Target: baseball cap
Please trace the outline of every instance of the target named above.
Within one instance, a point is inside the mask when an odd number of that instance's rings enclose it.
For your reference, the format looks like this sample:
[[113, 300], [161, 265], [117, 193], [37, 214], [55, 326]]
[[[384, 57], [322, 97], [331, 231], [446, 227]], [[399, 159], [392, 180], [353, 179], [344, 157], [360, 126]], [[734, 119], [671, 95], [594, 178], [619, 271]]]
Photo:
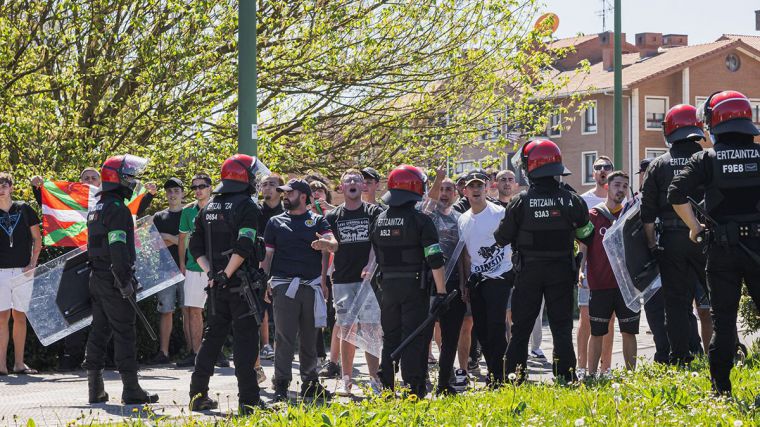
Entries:
[[172, 177], [166, 180], [163, 186], [164, 189], [175, 188], [184, 188], [184, 184], [183, 183], [179, 178], [175, 177]]
[[377, 181], [381, 181], [381, 176], [378, 172], [378, 171], [371, 167], [367, 167], [363, 169], [362, 168], [361, 172], [364, 178], [367, 179], [373, 179]]
[[489, 177], [487, 173], [481, 169], [475, 169], [466, 174], [464, 177], [465, 186], [474, 181], [479, 181], [485, 184], [489, 179]]
[[290, 179], [285, 185], [277, 187], [277, 192], [284, 192], [288, 191], [295, 190], [307, 195], [308, 199], [313, 194], [309, 185], [305, 180], [299, 179]]
[[640, 168], [638, 172], [635, 173], [637, 174], [643, 174], [647, 169], [653, 159], [651, 158], [645, 158], [640, 161]]

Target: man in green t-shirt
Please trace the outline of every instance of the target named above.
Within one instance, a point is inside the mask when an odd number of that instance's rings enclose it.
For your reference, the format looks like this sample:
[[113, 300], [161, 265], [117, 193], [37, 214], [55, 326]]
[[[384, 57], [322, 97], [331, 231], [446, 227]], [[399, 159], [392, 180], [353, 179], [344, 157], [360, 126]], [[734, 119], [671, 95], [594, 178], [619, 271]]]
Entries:
[[185, 275], [184, 288], [184, 304], [182, 308], [186, 335], [191, 339], [187, 344], [191, 353], [187, 358], [177, 362], [177, 367], [187, 367], [194, 366], [195, 356], [200, 347], [203, 333], [203, 310], [207, 296], [205, 290], [208, 280], [201, 268], [187, 249], [190, 236], [194, 230], [195, 219], [199, 211], [208, 204], [211, 194], [211, 179], [205, 172], [194, 175], [190, 187], [196, 198], [196, 202], [190, 204], [183, 208], [180, 219], [179, 232], [179, 265], [181, 272]]

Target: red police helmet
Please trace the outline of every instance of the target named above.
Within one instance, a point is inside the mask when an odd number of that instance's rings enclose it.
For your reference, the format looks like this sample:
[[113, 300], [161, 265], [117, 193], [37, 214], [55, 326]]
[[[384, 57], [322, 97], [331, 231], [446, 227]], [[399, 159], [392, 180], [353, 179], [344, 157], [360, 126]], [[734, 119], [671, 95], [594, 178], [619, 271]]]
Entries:
[[563, 165], [562, 160], [561, 152], [559, 148], [553, 141], [546, 139], [531, 140], [523, 146], [521, 153], [521, 160], [522, 166], [526, 171], [529, 178], [535, 178], [557, 176], [566, 176], [572, 173]]
[[426, 190], [427, 177], [419, 168], [409, 165], [401, 165], [393, 170], [388, 176], [387, 186], [388, 190], [381, 199], [390, 206], [398, 206], [411, 201], [421, 201]]
[[259, 175], [266, 175], [270, 174], [269, 170], [255, 157], [244, 154], [235, 154], [224, 161], [221, 170], [221, 182], [214, 190], [215, 193], [231, 193], [247, 191], [256, 192], [256, 180]]
[[752, 107], [748, 98], [740, 92], [729, 90], [717, 92], [711, 95], [706, 101], [700, 111], [703, 121], [712, 135], [719, 135], [725, 133], [733, 132], [751, 135], [755, 136], [760, 134], [760, 130], [752, 123]]
[[693, 106], [686, 104], [679, 104], [674, 106], [668, 111], [662, 124], [666, 144], [671, 144], [678, 141], [687, 140], [695, 140], [704, 139], [705, 136], [702, 130], [703, 124], [697, 117], [697, 109]]
[[111, 191], [123, 187], [133, 190], [137, 183], [136, 177], [144, 170], [148, 162], [147, 159], [127, 154], [128, 155], [121, 155], [113, 156], [107, 159], [102, 166], [101, 171], [102, 191]]

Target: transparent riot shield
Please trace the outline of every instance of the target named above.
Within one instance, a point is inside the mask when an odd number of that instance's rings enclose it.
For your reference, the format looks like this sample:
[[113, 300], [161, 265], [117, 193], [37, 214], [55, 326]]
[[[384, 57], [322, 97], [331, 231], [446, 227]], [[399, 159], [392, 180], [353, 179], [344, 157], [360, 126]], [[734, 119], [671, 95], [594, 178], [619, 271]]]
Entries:
[[[374, 282], [377, 271], [377, 265], [373, 256], [369, 263], [371, 274], [362, 282], [352, 305], [343, 316], [345, 326], [338, 331], [340, 338], [377, 357], [381, 357], [382, 347], [382, 330], [380, 322], [380, 309], [377, 295], [380, 291]], [[454, 211], [445, 214], [437, 209], [437, 202], [428, 199], [419, 206], [420, 210], [430, 216], [438, 229], [440, 246], [446, 260], [445, 269], [445, 282], [450, 277], [457, 265], [457, 261], [464, 246], [464, 242], [459, 240], [457, 225], [459, 213]]]
[[[28, 272], [11, 279], [11, 286], [31, 295], [26, 315], [41, 343], [47, 346], [89, 325], [92, 321], [90, 308], [88, 286], [90, 269], [87, 263], [86, 248], [77, 248]], [[141, 288], [137, 295], [139, 301], [181, 281], [184, 277], [180, 272], [152, 221], [152, 217], [148, 216], [138, 220], [135, 232], [136, 258], [136, 276]]]
[[612, 269], [626, 304], [632, 311], [639, 312], [644, 304], [654, 295], [661, 286], [659, 271], [656, 261], [650, 253], [640, 217], [640, 200], [637, 198], [630, 201], [627, 208], [620, 217], [606, 232], [603, 239], [603, 244]]

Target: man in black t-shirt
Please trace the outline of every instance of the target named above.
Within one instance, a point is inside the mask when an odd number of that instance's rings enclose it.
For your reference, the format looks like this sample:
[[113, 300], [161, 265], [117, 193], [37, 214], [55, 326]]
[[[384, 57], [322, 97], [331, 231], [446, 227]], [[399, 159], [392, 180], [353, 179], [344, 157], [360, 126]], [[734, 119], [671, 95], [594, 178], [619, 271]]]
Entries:
[[[263, 237], [269, 219], [284, 212], [280, 195], [277, 191], [277, 187], [284, 185], [283, 179], [280, 175], [273, 173], [262, 179], [259, 186], [261, 195], [261, 214], [259, 217], [259, 232]], [[261, 346], [261, 350], [259, 355], [261, 359], [270, 360], [274, 358], [274, 350], [270, 342], [269, 325], [269, 321], [273, 318], [272, 303], [264, 302], [265, 310], [260, 328]]]
[[271, 276], [268, 298], [273, 301], [277, 349], [275, 356], [275, 372], [273, 382], [276, 403], [287, 401], [294, 353], [299, 336], [299, 364], [302, 382], [301, 397], [330, 399], [331, 395], [318, 381], [316, 346], [317, 328], [325, 327], [327, 315], [325, 301], [326, 285], [320, 281], [323, 251], [335, 252], [338, 245], [325, 218], [307, 209], [311, 195], [311, 189], [304, 180], [292, 179], [285, 185], [277, 188], [284, 196], [283, 204], [287, 212], [270, 219], [265, 229], [266, 257], [262, 264], [264, 271]]
[[[342, 175], [340, 187], [345, 198], [345, 202], [327, 214], [326, 218], [339, 245], [339, 250], [335, 252], [333, 263], [334, 271], [332, 275], [334, 305], [336, 312], [336, 324], [341, 328], [348, 328], [352, 319], [348, 318], [347, 313], [352, 307], [366, 275], [371, 273], [368, 267], [371, 256], [371, 244], [369, 240], [369, 228], [381, 211], [380, 207], [362, 201], [361, 197], [364, 180], [362, 173], [355, 169], [349, 169]], [[351, 342], [340, 340], [340, 349], [342, 373], [342, 381], [338, 384], [337, 395], [351, 395], [353, 360], [356, 348]], [[365, 351], [370, 377], [370, 387], [379, 393], [382, 385], [377, 377], [377, 370], [379, 366], [379, 358]], [[380, 319], [379, 305], [375, 305], [376, 310], [366, 309], [358, 314], [358, 320], [363, 323], [362, 328], [379, 327]], [[323, 275], [326, 274], [326, 264], [323, 268]]]
[[[154, 214], [153, 221], [172, 257], [179, 267], [179, 225], [183, 206], [182, 202], [184, 197], [183, 182], [177, 178], [170, 178], [164, 184], [168, 204], [168, 208]], [[175, 308], [183, 306], [183, 297], [184, 283], [181, 282], [157, 293], [158, 303], [157, 309], [160, 314], [159, 333], [159, 352], [147, 363], [152, 365], [169, 363], [169, 343], [172, 327], [173, 315]], [[187, 329], [185, 328], [186, 342], [191, 342]]]
[[9, 173], [0, 172], [0, 335], [7, 338], [0, 343], [0, 375], [8, 375], [6, 358], [9, 333], [8, 321], [13, 316], [14, 358], [13, 372], [20, 374], [33, 374], [38, 372], [25, 365], [24, 356], [27, 323], [25, 313], [28, 309], [32, 291], [31, 286], [24, 285], [12, 289], [10, 279], [36, 267], [41, 247], [40, 221], [36, 213], [26, 202], [12, 201], [13, 179]]

